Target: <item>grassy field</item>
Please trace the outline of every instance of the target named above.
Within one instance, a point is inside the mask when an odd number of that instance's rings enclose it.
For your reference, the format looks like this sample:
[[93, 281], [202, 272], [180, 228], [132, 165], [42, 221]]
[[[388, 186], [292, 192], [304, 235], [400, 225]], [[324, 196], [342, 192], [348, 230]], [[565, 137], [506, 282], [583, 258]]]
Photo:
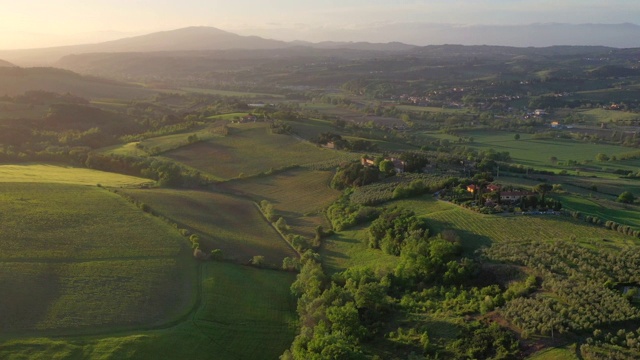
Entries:
[[397, 265], [399, 258], [385, 253], [379, 250], [369, 248], [367, 241], [368, 236], [368, 232], [366, 228], [362, 227], [343, 231], [327, 239], [323, 240], [323, 244], [320, 252], [325, 270], [330, 274], [342, 271], [352, 267], [368, 267], [384, 269], [392, 269]]
[[314, 235], [314, 228], [318, 225], [328, 226], [323, 216], [317, 212], [329, 205], [339, 197], [340, 192], [328, 187], [334, 172], [324, 171], [316, 171], [297, 169], [269, 176], [246, 179], [227, 182], [223, 186], [233, 191], [242, 193], [258, 202], [266, 200], [273, 204], [277, 214], [283, 215], [294, 232], [309, 236]]
[[426, 107], [422, 106], [404, 105], [399, 105], [395, 107], [404, 111], [423, 112], [442, 113], [459, 115], [466, 114], [470, 111], [467, 109], [454, 109], [438, 107]]
[[230, 135], [209, 141], [199, 143], [162, 154], [171, 159], [182, 163], [219, 178], [228, 179], [257, 174], [270, 170], [295, 165], [301, 165], [340, 158], [341, 152], [321, 149], [309, 143], [298, 140], [291, 136], [271, 134], [266, 123], [248, 124], [232, 125]]
[[13, 164], [9, 165], [0, 165], [0, 183], [55, 183], [85, 185], [93, 185], [100, 184], [106, 186], [127, 186], [138, 185], [146, 183], [153, 183], [149, 179], [145, 179], [136, 177], [106, 172], [88, 169], [46, 164]]
[[595, 125], [602, 123], [608, 123], [611, 121], [615, 122], [617, 121], [634, 120], [639, 118], [638, 114], [620, 111], [614, 111], [598, 108], [594, 109], [576, 112], [583, 116], [586, 121]]
[[574, 235], [578, 241], [600, 241], [605, 238], [613, 241], [617, 244], [637, 244], [637, 240], [602, 227], [592, 226], [565, 216], [551, 215], [528, 216], [520, 215], [505, 216], [501, 215], [485, 215], [445, 202], [436, 200], [431, 197], [393, 202], [398, 206], [408, 208], [425, 218], [430, 226], [436, 233], [446, 229], [452, 229], [458, 232], [462, 240], [463, 247], [469, 252], [483, 246], [488, 246], [493, 242], [529, 240], [570, 240]]
[[166, 217], [190, 229], [200, 235], [203, 247], [210, 249], [221, 249], [225, 258], [245, 263], [256, 255], [264, 256], [267, 263], [278, 266], [282, 264], [283, 258], [297, 255], [266, 221], [252, 201], [210, 192], [184, 190], [152, 189], [143, 190], [137, 189], [127, 189], [122, 192], [149, 205], [154, 210]]
[[3, 226], [0, 235], [0, 298], [0, 335], [53, 331], [57, 334], [84, 333], [159, 324], [176, 318], [186, 311], [191, 303], [195, 267], [190, 257], [187, 242], [177, 231], [158, 219], [143, 212], [119, 196], [101, 188], [66, 184], [0, 183], [0, 212]]
[[600, 144], [596, 144], [559, 139], [551, 140], [538, 140], [532, 139], [530, 134], [521, 134], [520, 140], [514, 140], [514, 133], [506, 132], [495, 132], [476, 131], [472, 132], [465, 132], [463, 136], [470, 136], [474, 138], [474, 142], [468, 145], [479, 150], [487, 150], [491, 148], [499, 152], [506, 151], [510, 153], [514, 163], [537, 167], [550, 165], [550, 157], [556, 156], [559, 162], [564, 162], [568, 160], [574, 160], [578, 161], [591, 160], [595, 161], [595, 156], [599, 153], [603, 153], [611, 156], [629, 152], [629, 149], [621, 146]]
[[295, 330], [290, 324], [295, 318], [295, 301], [290, 295], [289, 287], [295, 278], [293, 274], [255, 269], [227, 263], [208, 263], [203, 265], [201, 300], [203, 306], [189, 316], [188, 320], [170, 328], [152, 331], [140, 331], [117, 335], [53, 338], [41, 337], [4, 340], [0, 344], [0, 359], [122, 359], [126, 358], [147, 359], [276, 359], [292, 342]]
[[554, 195], [553, 198], [558, 198], [566, 209], [574, 211], [580, 211], [582, 214], [596, 216], [604, 220], [610, 220], [615, 221], [621, 224], [628, 225], [636, 228], [640, 228], [640, 223], [639, 208], [636, 206], [617, 203], [609, 200], [599, 199], [595, 199], [568, 194], [566, 195]]

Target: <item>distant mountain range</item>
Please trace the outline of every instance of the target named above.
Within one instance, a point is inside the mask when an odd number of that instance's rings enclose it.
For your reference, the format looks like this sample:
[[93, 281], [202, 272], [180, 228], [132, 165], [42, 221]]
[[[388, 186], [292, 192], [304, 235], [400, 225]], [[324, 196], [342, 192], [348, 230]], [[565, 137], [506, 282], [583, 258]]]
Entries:
[[[416, 23], [384, 25], [356, 30], [350, 30], [340, 33], [342, 39], [354, 40], [363, 39], [381, 39], [385, 42], [343, 41], [329, 41], [321, 42], [293, 41], [289, 42], [262, 38], [257, 36], [243, 36], [211, 27], [191, 27], [99, 43], [37, 49], [0, 51], [0, 57], [21, 66], [50, 65], [65, 56], [75, 54], [136, 52], [140, 53], [163, 52], [228, 50], [235, 49], [267, 50], [303, 47], [318, 49], [348, 49], [352, 50], [393, 52], [404, 51], [431, 44], [496, 45], [522, 47], [526, 46], [543, 47], [558, 45], [575, 45], [621, 47], [640, 47], [640, 26], [633, 24], [583, 24], [579, 25], [563, 24], [537, 24], [517, 26], [460, 26]], [[279, 33], [271, 32], [275, 36]]]
[[13, 67], [16, 66], [6, 61], [2, 60], [0, 60], [0, 67]]

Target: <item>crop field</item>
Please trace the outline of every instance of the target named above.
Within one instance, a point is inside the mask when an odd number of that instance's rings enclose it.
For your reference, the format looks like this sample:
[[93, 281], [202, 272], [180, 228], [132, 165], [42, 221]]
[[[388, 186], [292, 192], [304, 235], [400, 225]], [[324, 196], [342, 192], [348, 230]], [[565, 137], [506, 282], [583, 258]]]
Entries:
[[40, 331], [89, 332], [107, 329], [120, 329], [162, 323], [175, 318], [185, 311], [191, 300], [192, 279], [195, 275], [195, 267], [187, 265], [190, 259], [186, 241], [177, 231], [158, 219], [146, 214], [119, 196], [101, 188], [68, 184], [0, 183], [0, 211], [3, 227], [0, 236], [0, 310], [0, 333], [8, 334]]
[[295, 277], [288, 273], [262, 270], [226, 263], [205, 263], [203, 269], [201, 308], [189, 316], [189, 320], [164, 330], [141, 331], [115, 336], [102, 336], [54, 338], [43, 337], [7, 340], [0, 343], [0, 359], [121, 359], [126, 358], [151, 359], [276, 359], [292, 342], [296, 328], [291, 324], [295, 319], [295, 299], [291, 297], [289, 288]]
[[248, 200], [210, 192], [184, 190], [150, 189], [145, 190], [135, 189], [127, 189], [122, 192], [149, 205], [153, 210], [198, 234], [201, 238], [200, 243], [208, 249], [221, 249], [225, 258], [246, 263], [254, 256], [259, 255], [264, 256], [266, 262], [273, 265], [280, 266], [285, 257], [297, 256], [296, 254], [262, 216], [254, 203]]
[[328, 224], [322, 215], [317, 213], [339, 197], [341, 193], [328, 187], [334, 172], [296, 169], [268, 176], [236, 180], [225, 183], [224, 187], [243, 193], [258, 202], [266, 200], [273, 204], [277, 214], [284, 216], [288, 223], [292, 228], [293, 232], [308, 236], [312, 236], [317, 225], [324, 225], [326, 230]]
[[166, 258], [143, 258], [132, 260], [114, 260], [75, 262], [0, 262], [0, 291], [3, 295], [0, 299], [0, 313], [3, 319], [0, 328], [0, 333], [15, 333], [39, 331], [62, 330], [66, 333], [80, 333], [102, 328], [112, 329], [158, 324], [177, 317], [187, 309], [191, 297], [190, 288], [194, 271], [176, 259]]
[[198, 143], [162, 154], [171, 159], [182, 163], [219, 178], [228, 179], [252, 175], [279, 168], [296, 165], [301, 165], [340, 158], [340, 153], [335, 151], [321, 149], [309, 143], [298, 140], [291, 136], [285, 135], [271, 134], [266, 124], [262, 123], [231, 126], [232, 130], [230, 135], [206, 142]]
[[610, 220], [617, 222], [624, 225], [628, 225], [636, 228], [640, 228], [640, 218], [638, 215], [638, 208], [635, 206], [622, 204], [600, 199], [593, 199], [572, 195], [562, 195], [556, 196], [552, 196], [559, 199], [562, 203], [564, 208], [575, 211], [579, 211], [585, 215], [597, 216], [605, 221]]
[[489, 245], [493, 242], [532, 240], [570, 240], [574, 235], [578, 241], [599, 241], [606, 239], [625, 244], [637, 244], [637, 240], [607, 229], [586, 224], [580, 221], [574, 220], [566, 216], [554, 215], [485, 215], [448, 203], [428, 197], [424, 197], [419, 199], [403, 200], [393, 203], [401, 207], [409, 208], [426, 219], [431, 229], [437, 232], [447, 229], [456, 230], [461, 238], [463, 247], [468, 251], [472, 251], [480, 247]]
[[9, 164], [5, 165], [0, 165], [0, 183], [55, 183], [85, 185], [94, 185], [98, 184], [115, 187], [120, 186], [134, 186], [153, 182], [148, 179], [82, 168], [44, 164]]
[[628, 112], [607, 110], [598, 108], [577, 112], [584, 117], [587, 122], [595, 124], [605, 123], [620, 121], [636, 120], [640, 118], [638, 114]]
[[575, 351], [565, 348], [549, 348], [536, 353], [526, 359], [533, 360], [578, 360], [578, 358], [575, 354]]
[[333, 236], [324, 240], [320, 252], [325, 270], [329, 273], [334, 273], [339, 272], [351, 267], [370, 267], [382, 269], [392, 269], [397, 265], [399, 258], [385, 253], [380, 250], [368, 248], [368, 233], [367, 228], [360, 227], [340, 232]]
[[468, 114], [469, 110], [467, 109], [455, 109], [451, 108], [433, 107], [420, 106], [408, 105], [398, 105], [395, 107], [403, 111], [422, 112], [442, 113], [459, 115], [464, 114]]
[[237, 118], [241, 118], [249, 113], [249, 111], [245, 112], [230, 113], [210, 116], [206, 119], [213, 120], [229, 120], [227, 121], [233, 120]]
[[0, 260], [19, 259], [100, 259], [130, 257], [141, 257], [178, 256], [186, 244], [185, 240], [175, 231], [158, 219], [144, 213], [117, 195], [97, 187], [57, 184], [1, 183], [0, 188], [0, 210], [3, 226], [0, 245]]

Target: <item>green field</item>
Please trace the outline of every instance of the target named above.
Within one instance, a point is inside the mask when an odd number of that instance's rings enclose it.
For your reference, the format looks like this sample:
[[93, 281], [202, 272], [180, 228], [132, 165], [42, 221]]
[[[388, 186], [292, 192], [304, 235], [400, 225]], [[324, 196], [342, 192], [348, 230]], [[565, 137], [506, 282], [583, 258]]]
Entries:
[[189, 315], [187, 320], [169, 328], [151, 331], [139, 331], [115, 335], [50, 338], [44, 337], [5, 339], [0, 343], [0, 358], [12, 360], [23, 359], [123, 359], [128, 358], [145, 359], [276, 359], [291, 344], [295, 331], [292, 323], [295, 319], [295, 301], [290, 294], [289, 287], [294, 279], [294, 274], [262, 270], [225, 263], [203, 263], [200, 308]]
[[144, 213], [117, 195], [102, 188], [60, 184], [0, 183], [0, 210], [3, 226], [0, 245], [0, 260], [27, 259], [99, 259], [141, 257], [174, 257], [180, 254], [187, 242], [175, 231], [158, 219]]
[[578, 161], [591, 160], [595, 162], [595, 158], [598, 153], [603, 153], [611, 156], [629, 152], [629, 148], [614, 145], [596, 144], [561, 139], [547, 140], [538, 140], [532, 139], [532, 134], [521, 134], [520, 140], [514, 140], [514, 133], [506, 132], [497, 132], [475, 131], [462, 133], [465, 136], [470, 136], [474, 138], [473, 143], [467, 145], [471, 148], [482, 150], [487, 150], [492, 148], [499, 152], [508, 151], [514, 163], [537, 167], [544, 167], [550, 165], [550, 158], [553, 156], [557, 157], [559, 163], [569, 160], [574, 160]]
[[627, 205], [603, 199], [596, 199], [572, 195], [554, 195], [554, 198], [558, 198], [562, 203], [565, 209], [574, 211], [578, 211], [585, 215], [590, 215], [599, 217], [604, 221], [609, 220], [617, 222], [624, 225], [628, 225], [636, 228], [640, 228], [640, 219], [638, 207], [633, 205]]
[[340, 196], [340, 192], [328, 187], [334, 172], [297, 169], [268, 176], [230, 181], [221, 186], [250, 197], [256, 201], [266, 200], [273, 204], [276, 213], [284, 216], [294, 232], [308, 236], [313, 236], [315, 227], [322, 224], [326, 229], [328, 225], [319, 211], [328, 206]]
[[549, 348], [538, 352], [527, 358], [529, 360], [578, 360], [578, 357], [576, 356], [575, 351], [565, 348]]
[[190, 87], [186, 88], [182, 88], [183, 91], [188, 92], [199, 93], [213, 95], [218, 95], [231, 97], [256, 98], [273, 98], [280, 99], [285, 97], [279, 94], [258, 93], [254, 92], [249, 92], [233, 91], [213, 89], [193, 88]]
[[189, 254], [187, 242], [177, 231], [158, 219], [143, 212], [117, 195], [102, 188], [67, 184], [0, 183], [0, 210], [3, 226], [0, 235], [0, 311], [2, 319], [0, 334], [32, 333], [36, 331], [60, 331], [64, 334], [83, 333], [161, 324], [176, 318], [186, 311], [191, 303], [195, 268]]
[[183, 190], [153, 189], [127, 189], [122, 192], [149, 205], [153, 210], [198, 234], [201, 238], [200, 244], [207, 249], [221, 249], [225, 258], [244, 263], [248, 262], [253, 256], [260, 255], [265, 257], [266, 262], [279, 267], [285, 257], [297, 256], [296, 254], [262, 216], [254, 203], [248, 200], [210, 192]]
[[484, 215], [447, 202], [436, 200], [431, 197], [424, 197], [419, 199], [405, 200], [394, 202], [398, 206], [410, 209], [426, 219], [431, 229], [437, 232], [447, 229], [452, 229], [458, 232], [461, 238], [463, 246], [467, 251], [472, 251], [480, 247], [489, 245], [493, 242], [532, 240], [569, 240], [574, 236], [581, 241], [600, 241], [604, 239], [614, 240], [616, 243], [637, 244], [637, 240], [602, 227], [591, 226], [566, 216], [552, 215]]
[[330, 274], [346, 270], [351, 267], [369, 267], [381, 269], [392, 269], [398, 264], [399, 258], [395, 256], [386, 254], [380, 250], [368, 248], [368, 232], [366, 228], [355, 228], [340, 232], [333, 236], [324, 240], [320, 252], [325, 270]]
[[82, 168], [44, 164], [13, 164], [9, 165], [0, 165], [0, 183], [55, 183], [85, 185], [93, 185], [100, 184], [106, 186], [127, 186], [138, 185], [152, 182], [151, 180], [130, 176], [100, 171]]
[[335, 151], [321, 149], [310, 143], [298, 140], [292, 136], [271, 134], [267, 124], [262, 123], [248, 124], [232, 125], [230, 135], [209, 141], [195, 144], [162, 154], [171, 159], [182, 163], [218, 178], [229, 179], [257, 174], [263, 172], [288, 166], [301, 165], [340, 158], [340, 153]]

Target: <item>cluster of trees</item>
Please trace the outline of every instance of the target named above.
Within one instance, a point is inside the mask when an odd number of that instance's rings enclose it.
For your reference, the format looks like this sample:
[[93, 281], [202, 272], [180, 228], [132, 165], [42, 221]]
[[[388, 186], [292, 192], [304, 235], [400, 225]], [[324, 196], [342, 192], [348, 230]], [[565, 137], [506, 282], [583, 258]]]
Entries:
[[380, 172], [377, 168], [364, 166], [358, 162], [352, 162], [343, 165], [338, 169], [331, 182], [331, 187], [338, 190], [342, 190], [351, 187], [357, 187], [366, 185], [377, 181], [380, 177]]
[[113, 154], [108, 155], [96, 153], [90, 153], [87, 158], [85, 164], [88, 168], [119, 173], [147, 178], [158, 181], [158, 184], [163, 187], [192, 187], [204, 185], [210, 181], [206, 178], [197, 171], [186, 169], [170, 161], [165, 161], [155, 158], [142, 158], [123, 155]]
[[319, 145], [326, 145], [332, 142], [335, 149], [351, 151], [359, 151], [374, 152], [378, 150], [377, 145], [372, 142], [367, 140], [359, 139], [350, 140], [342, 138], [342, 136], [338, 134], [330, 132], [321, 133], [315, 141]]
[[347, 228], [373, 220], [378, 216], [380, 212], [377, 208], [363, 205], [350, 203], [348, 196], [343, 196], [328, 208], [326, 212], [327, 216], [331, 222], [333, 230], [341, 231]]
[[614, 286], [618, 283], [636, 283], [640, 278], [637, 272], [640, 268], [640, 255], [630, 250], [617, 253], [600, 248], [597, 252], [583, 247], [576, 243], [531, 241], [531, 242], [495, 244], [485, 252], [489, 259], [513, 263], [531, 268], [542, 278], [542, 288], [554, 296], [516, 297], [505, 304], [501, 311], [506, 318], [524, 331], [522, 335], [540, 334], [549, 335], [567, 332], [590, 331], [613, 323], [640, 319], [640, 311], [632, 305]]
[[369, 226], [369, 246], [372, 248], [381, 249], [388, 254], [399, 256], [403, 247], [406, 242], [416, 242], [425, 241], [429, 236], [429, 229], [427, 224], [423, 219], [416, 216], [414, 212], [404, 209], [393, 208], [384, 210]]

